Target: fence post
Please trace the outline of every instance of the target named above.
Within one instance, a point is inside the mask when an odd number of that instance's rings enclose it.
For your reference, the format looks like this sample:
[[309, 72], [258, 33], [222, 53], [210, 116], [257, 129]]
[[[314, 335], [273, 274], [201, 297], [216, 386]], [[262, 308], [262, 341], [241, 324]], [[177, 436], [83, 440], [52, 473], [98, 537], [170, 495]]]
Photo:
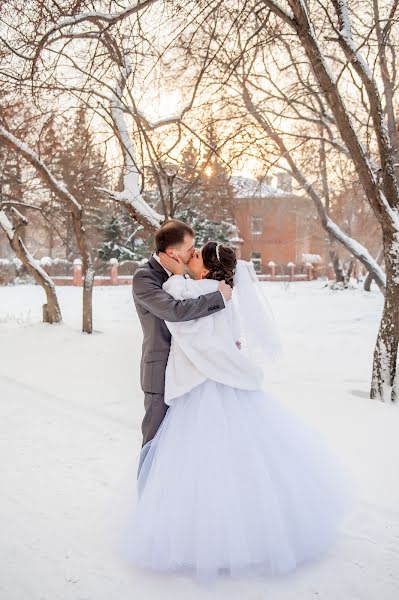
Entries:
[[287, 266], [289, 270], [290, 276], [290, 280], [292, 280], [294, 279], [295, 265], [291, 260], [287, 265]]
[[111, 266], [110, 277], [111, 282], [110, 280], [111, 285], [117, 285], [118, 283], [118, 260], [115, 258], [111, 258], [109, 262], [110, 262]]
[[83, 285], [82, 272], [82, 262], [80, 258], [76, 258], [73, 262], [73, 285], [76, 286], [81, 286]]
[[269, 261], [268, 266], [270, 268], [271, 272], [271, 278], [274, 278], [275, 276], [275, 271], [276, 265], [273, 261]]
[[313, 269], [312, 264], [308, 262], [305, 265], [305, 269], [306, 267], [308, 281], [312, 280], [313, 278], [313, 272], [312, 274]]

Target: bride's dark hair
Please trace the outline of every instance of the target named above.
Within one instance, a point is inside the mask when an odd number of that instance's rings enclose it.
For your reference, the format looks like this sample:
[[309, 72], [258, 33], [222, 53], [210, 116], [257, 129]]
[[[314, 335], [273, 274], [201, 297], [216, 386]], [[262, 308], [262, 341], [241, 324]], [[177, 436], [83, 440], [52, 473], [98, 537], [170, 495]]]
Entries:
[[202, 247], [202, 258], [205, 268], [209, 270], [205, 278], [214, 279], [220, 281], [225, 280], [233, 289], [233, 281], [234, 271], [237, 261], [235, 250], [231, 247], [223, 244], [218, 249], [220, 260], [217, 257], [216, 250], [217, 242], [209, 241]]

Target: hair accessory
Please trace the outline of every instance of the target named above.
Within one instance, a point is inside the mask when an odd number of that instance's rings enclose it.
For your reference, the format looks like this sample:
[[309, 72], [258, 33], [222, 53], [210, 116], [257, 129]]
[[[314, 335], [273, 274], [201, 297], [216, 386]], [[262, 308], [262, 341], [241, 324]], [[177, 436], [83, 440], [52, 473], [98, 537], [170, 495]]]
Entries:
[[216, 246], [216, 253], [217, 259], [220, 263], [219, 247], [223, 244], [219, 243]]

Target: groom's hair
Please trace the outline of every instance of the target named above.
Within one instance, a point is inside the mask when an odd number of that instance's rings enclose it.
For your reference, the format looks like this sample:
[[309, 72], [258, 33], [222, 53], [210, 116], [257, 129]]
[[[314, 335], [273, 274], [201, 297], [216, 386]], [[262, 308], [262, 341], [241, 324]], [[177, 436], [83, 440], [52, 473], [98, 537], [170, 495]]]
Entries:
[[195, 238], [195, 232], [189, 225], [177, 219], [171, 219], [166, 221], [161, 226], [155, 233], [155, 248], [156, 252], [164, 252], [169, 247], [175, 247], [181, 245], [184, 241], [186, 233]]

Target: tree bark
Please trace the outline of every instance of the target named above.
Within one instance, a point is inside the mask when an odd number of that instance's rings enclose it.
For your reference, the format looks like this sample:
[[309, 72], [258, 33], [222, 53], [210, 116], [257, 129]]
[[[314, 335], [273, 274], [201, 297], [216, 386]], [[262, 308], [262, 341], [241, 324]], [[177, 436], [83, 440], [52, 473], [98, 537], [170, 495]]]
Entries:
[[25, 245], [18, 232], [19, 227], [28, 225], [27, 219], [14, 209], [14, 213], [18, 215], [20, 219], [17, 225], [13, 226], [4, 211], [0, 209], [0, 224], [5, 232], [9, 241], [11, 247], [15, 253], [35, 280], [43, 288], [48, 302], [42, 305], [42, 309], [43, 321], [51, 324], [63, 322], [60, 308], [57, 297], [55, 286], [49, 275], [47, 273], [30, 254]]
[[[395, 401], [398, 396], [398, 388], [396, 364], [398, 352], [399, 332], [399, 321], [397, 313], [399, 309], [399, 193], [395, 167], [393, 142], [390, 138], [378, 89], [370, 69], [353, 42], [351, 33], [349, 16], [345, 0], [332, 0], [338, 19], [338, 42], [343, 50], [347, 59], [360, 77], [368, 97], [371, 118], [378, 147], [383, 188], [380, 187], [375, 171], [367, 157], [339, 90], [337, 80], [330, 71], [326, 58], [319, 45], [304, 0], [287, 0], [294, 16], [282, 17], [297, 34], [307, 56], [316, 78], [334, 116], [339, 132], [349, 151], [366, 195], [382, 228], [384, 244], [384, 251], [387, 280], [384, 309], [374, 353], [373, 370], [370, 396], [384, 401], [389, 400]], [[274, 0], [263, 0], [273, 12], [281, 18], [281, 9]]]
[[[364, 284], [364, 290], [369, 292], [371, 288], [371, 284], [374, 278], [372, 272], [368, 271]], [[380, 265], [382, 260], [384, 256], [384, 248], [382, 247], [378, 254], [378, 255], [376, 259], [377, 263]]]
[[373, 365], [373, 372], [371, 386], [371, 398], [377, 398], [384, 401], [396, 401], [399, 397], [399, 374], [398, 363], [399, 327], [399, 265], [398, 256], [399, 236], [390, 236], [384, 232], [384, 252], [386, 264], [387, 284], [383, 312], [374, 352]]
[[57, 180], [35, 152], [26, 144], [16, 137], [4, 127], [0, 126], [0, 138], [10, 147], [21, 154], [36, 169], [38, 174], [44, 181], [51, 191], [53, 191], [61, 200], [67, 204], [71, 212], [74, 230], [80, 255], [82, 260], [82, 269], [85, 284], [83, 294], [83, 308], [82, 331], [88, 333], [92, 333], [92, 291], [94, 276], [91, 256], [87, 241], [83, 224], [83, 211], [81, 205], [69, 191], [64, 184]]

